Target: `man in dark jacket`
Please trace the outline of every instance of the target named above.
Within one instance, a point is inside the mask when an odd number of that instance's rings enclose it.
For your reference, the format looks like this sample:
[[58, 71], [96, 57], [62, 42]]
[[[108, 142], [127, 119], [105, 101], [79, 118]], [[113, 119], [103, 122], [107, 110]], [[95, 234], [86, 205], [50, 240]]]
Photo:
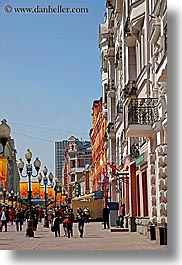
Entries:
[[24, 215], [23, 217], [23, 211], [22, 213], [21, 208], [17, 209], [17, 210], [15, 214], [16, 228], [17, 232], [20, 231], [22, 231], [23, 219]]
[[109, 223], [109, 216], [110, 210], [108, 206], [105, 206], [103, 209], [103, 215], [102, 213], [104, 224], [104, 229], [106, 229], [106, 224], [108, 229], [110, 228]]

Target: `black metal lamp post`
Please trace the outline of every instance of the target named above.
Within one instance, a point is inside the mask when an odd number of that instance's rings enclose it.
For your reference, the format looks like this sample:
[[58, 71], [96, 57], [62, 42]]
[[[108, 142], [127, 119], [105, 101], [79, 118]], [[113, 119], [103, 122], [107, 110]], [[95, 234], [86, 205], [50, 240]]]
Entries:
[[7, 123], [6, 119], [4, 119], [1, 121], [0, 128], [0, 143], [1, 143], [3, 147], [3, 151], [0, 154], [2, 154], [4, 157], [5, 153], [5, 147], [7, 142], [10, 135], [11, 130], [8, 124]]
[[7, 189], [3, 188], [3, 203], [5, 203], [6, 195], [6, 190]]
[[48, 170], [46, 166], [45, 166], [43, 170], [44, 177], [42, 177], [42, 176], [41, 172], [38, 177], [39, 183], [41, 185], [42, 178], [43, 179], [44, 189], [45, 206], [45, 214], [44, 223], [44, 227], [49, 228], [49, 223], [47, 213], [47, 191], [48, 179], [49, 179], [52, 184], [53, 178], [53, 174], [50, 172], [48, 177], [47, 176]]
[[54, 203], [56, 208], [57, 201], [57, 197], [58, 187], [58, 183], [59, 181], [57, 177], [55, 179], [55, 185], [54, 189], [55, 195], [55, 202]]
[[[6, 119], [4, 119], [1, 121], [0, 128], [0, 144], [2, 144], [3, 150], [2, 148], [2, 152], [0, 152], [0, 155], [5, 156], [5, 150], [6, 144], [10, 135], [11, 131], [11, 129], [9, 125], [7, 123]], [[2, 191], [3, 195], [3, 202], [5, 203], [6, 194], [6, 190], [4, 187]]]
[[28, 149], [25, 155], [25, 157], [28, 163], [26, 165], [26, 175], [22, 175], [23, 167], [24, 169], [24, 163], [22, 159], [20, 158], [18, 163], [17, 165], [21, 175], [22, 178], [28, 177], [28, 182], [29, 190], [28, 194], [29, 208], [29, 218], [27, 222], [27, 228], [26, 235], [30, 237], [34, 237], [33, 224], [32, 210], [31, 203], [32, 192], [31, 189], [31, 177], [37, 177], [39, 170], [40, 170], [41, 162], [38, 158], [38, 156], [34, 162], [34, 166], [36, 171], [36, 175], [33, 175], [32, 172], [32, 163], [31, 165], [32, 154], [30, 150]]
[[13, 205], [14, 195], [14, 191], [12, 189], [10, 195], [12, 207], [13, 209]]
[[17, 196], [18, 198], [17, 193], [15, 193], [14, 196], [15, 204], [15, 208], [17, 208]]

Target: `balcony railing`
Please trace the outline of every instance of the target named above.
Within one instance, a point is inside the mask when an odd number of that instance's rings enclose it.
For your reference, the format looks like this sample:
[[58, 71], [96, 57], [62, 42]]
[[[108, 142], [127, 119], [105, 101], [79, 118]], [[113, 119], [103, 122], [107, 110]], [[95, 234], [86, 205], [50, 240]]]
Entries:
[[108, 130], [108, 134], [113, 133], [114, 133], [114, 123], [110, 122], [109, 123], [107, 128]]
[[108, 40], [108, 48], [114, 48], [114, 44], [113, 37], [110, 37]]
[[116, 107], [116, 114], [118, 115], [124, 112], [123, 111], [122, 105], [119, 101]]
[[110, 79], [112, 80], [109, 80], [108, 85], [108, 91], [111, 90], [115, 90], [115, 83], [114, 79]]
[[167, 23], [164, 29], [164, 46], [165, 54], [167, 54]]
[[107, 128], [107, 134], [108, 140], [110, 139], [112, 139], [110, 140], [115, 139], [116, 135], [115, 134], [115, 128], [114, 123], [110, 122], [109, 121]]
[[131, 100], [128, 107], [128, 125], [140, 124], [141, 125], [151, 125], [158, 120], [159, 116], [158, 109], [157, 110], [158, 99], [156, 98], [140, 98], [136, 99], [131, 99]]
[[115, 97], [116, 88], [115, 87], [115, 81], [113, 80], [109, 80], [108, 85], [108, 90], [107, 91], [108, 95], [107, 93], [108, 97], [114, 98], [112, 97]]

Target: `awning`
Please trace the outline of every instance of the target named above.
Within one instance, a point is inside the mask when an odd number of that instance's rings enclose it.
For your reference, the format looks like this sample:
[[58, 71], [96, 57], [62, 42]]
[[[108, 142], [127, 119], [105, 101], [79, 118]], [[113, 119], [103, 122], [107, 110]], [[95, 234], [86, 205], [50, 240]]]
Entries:
[[84, 200], [94, 198], [92, 197], [96, 194], [93, 193], [92, 193], [78, 197], [72, 199], [72, 201]]

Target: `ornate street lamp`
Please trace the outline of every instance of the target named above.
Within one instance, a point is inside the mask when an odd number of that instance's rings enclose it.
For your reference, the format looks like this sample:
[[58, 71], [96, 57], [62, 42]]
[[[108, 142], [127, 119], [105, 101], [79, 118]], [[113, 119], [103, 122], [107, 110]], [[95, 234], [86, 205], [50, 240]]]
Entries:
[[46, 166], [45, 166], [43, 170], [44, 178], [41, 173], [40, 173], [38, 177], [39, 182], [40, 186], [43, 178], [44, 191], [45, 205], [45, 214], [44, 223], [44, 227], [49, 228], [49, 223], [47, 213], [47, 192], [48, 178], [51, 183], [52, 183], [53, 179], [53, 174], [50, 172], [48, 177], [47, 176], [48, 170]]
[[59, 180], [57, 176], [55, 179], [54, 193], [55, 191], [55, 202], [54, 203], [56, 207], [57, 202], [57, 198], [58, 188], [58, 184]]
[[13, 205], [14, 195], [14, 191], [12, 189], [11, 192], [10, 196], [11, 196], [12, 207], [13, 209]]
[[5, 203], [6, 196], [7, 192], [6, 193], [6, 188], [3, 188], [3, 203]]
[[2, 154], [4, 157], [5, 153], [5, 147], [11, 132], [11, 128], [10, 127], [7, 123], [6, 119], [4, 119], [1, 121], [0, 128], [0, 143], [1, 143], [3, 147], [3, 151], [0, 154]]
[[14, 196], [15, 204], [15, 208], [17, 208], [17, 196], [18, 198], [17, 193], [15, 193]]
[[18, 163], [17, 164], [18, 169], [19, 169], [22, 178], [28, 177], [28, 182], [29, 190], [28, 194], [29, 208], [29, 218], [27, 222], [27, 230], [26, 235], [30, 237], [34, 237], [33, 224], [32, 210], [31, 203], [32, 192], [31, 191], [31, 177], [37, 177], [39, 170], [40, 170], [41, 162], [37, 156], [36, 160], [34, 162], [34, 166], [36, 171], [36, 175], [33, 175], [32, 172], [32, 163], [31, 165], [32, 154], [30, 150], [28, 148], [26, 154], [25, 152], [25, 157], [28, 163], [26, 165], [26, 175], [22, 175], [22, 172], [24, 167], [24, 163], [22, 159], [20, 158]]

